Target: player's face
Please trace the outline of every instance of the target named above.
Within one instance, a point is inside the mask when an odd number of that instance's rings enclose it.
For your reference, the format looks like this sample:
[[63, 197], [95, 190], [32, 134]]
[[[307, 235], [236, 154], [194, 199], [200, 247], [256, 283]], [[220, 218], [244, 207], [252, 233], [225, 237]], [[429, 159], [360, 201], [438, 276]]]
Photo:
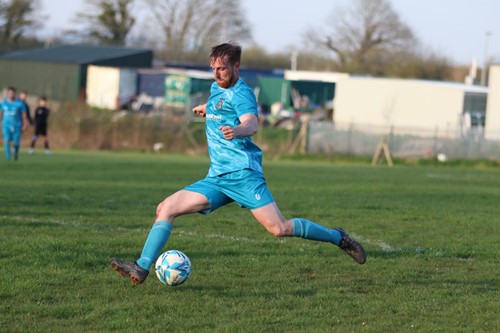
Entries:
[[11, 89], [10, 88], [7, 92], [7, 96], [9, 100], [14, 100], [15, 98], [15, 91]]
[[237, 74], [238, 76], [239, 63], [237, 63], [232, 67], [227, 59], [215, 58], [217, 59], [212, 59], [210, 65], [213, 72], [214, 78], [218, 85], [222, 88], [230, 88], [238, 79]]

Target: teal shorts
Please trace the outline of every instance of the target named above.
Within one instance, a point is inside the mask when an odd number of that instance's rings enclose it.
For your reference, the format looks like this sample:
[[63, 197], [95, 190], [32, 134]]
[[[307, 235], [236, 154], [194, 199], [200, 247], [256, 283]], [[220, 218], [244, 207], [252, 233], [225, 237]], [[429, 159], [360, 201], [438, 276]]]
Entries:
[[21, 127], [7, 124], [3, 124], [2, 127], [3, 139], [4, 143], [7, 143], [11, 141], [16, 145], [20, 145], [22, 131]]
[[207, 214], [217, 209], [234, 201], [241, 207], [247, 208], [253, 210], [264, 206], [274, 202], [274, 198], [268, 188], [264, 176], [260, 173], [249, 169], [245, 169], [214, 177], [208, 177], [186, 187], [185, 190], [199, 193], [205, 196], [208, 200], [211, 206], [209, 209], [199, 212], [203, 214]]

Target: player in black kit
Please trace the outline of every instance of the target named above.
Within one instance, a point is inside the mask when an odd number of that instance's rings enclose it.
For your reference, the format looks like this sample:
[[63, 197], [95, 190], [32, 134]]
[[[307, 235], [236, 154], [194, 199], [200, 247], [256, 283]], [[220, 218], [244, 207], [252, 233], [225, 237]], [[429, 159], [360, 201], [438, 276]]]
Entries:
[[47, 104], [47, 97], [41, 97], [38, 102], [38, 106], [36, 109], [34, 114], [35, 132], [33, 136], [29, 152], [31, 154], [33, 154], [35, 146], [39, 136], [44, 136], [44, 141], [45, 152], [48, 156], [50, 153], [47, 131], [47, 123], [50, 111], [46, 106]]

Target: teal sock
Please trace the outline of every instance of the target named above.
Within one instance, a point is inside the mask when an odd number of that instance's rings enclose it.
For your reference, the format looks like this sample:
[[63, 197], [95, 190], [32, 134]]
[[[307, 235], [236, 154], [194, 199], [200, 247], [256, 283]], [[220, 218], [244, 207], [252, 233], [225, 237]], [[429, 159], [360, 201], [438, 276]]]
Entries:
[[330, 242], [339, 245], [340, 241], [342, 237], [340, 233], [334, 229], [329, 229], [323, 226], [308, 220], [300, 218], [292, 218], [293, 226], [293, 236], [313, 240], [325, 242]]
[[6, 141], [5, 139], [4, 146], [4, 150], [5, 158], [6, 160], [10, 160], [11, 158], [11, 149], [10, 144], [7, 139]]
[[17, 160], [19, 155], [19, 147], [21, 146], [17, 145], [14, 145], [14, 159]]
[[153, 262], [158, 256], [160, 252], [168, 240], [172, 229], [172, 224], [166, 221], [156, 221], [153, 225], [147, 238], [142, 251], [141, 256], [136, 262], [141, 267], [148, 270]]

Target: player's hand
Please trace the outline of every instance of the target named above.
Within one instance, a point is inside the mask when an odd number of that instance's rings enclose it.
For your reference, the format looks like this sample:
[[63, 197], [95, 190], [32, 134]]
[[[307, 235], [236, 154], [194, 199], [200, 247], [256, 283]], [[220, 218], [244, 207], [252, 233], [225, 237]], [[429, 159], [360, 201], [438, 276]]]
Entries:
[[199, 115], [197, 116], [206, 117], [206, 104], [201, 104], [203, 105], [199, 105], [193, 108], [192, 111], [193, 113]]
[[224, 136], [225, 139], [227, 140], [231, 140], [235, 138], [235, 136], [236, 136], [233, 128], [229, 126], [220, 126], [219, 128]]

